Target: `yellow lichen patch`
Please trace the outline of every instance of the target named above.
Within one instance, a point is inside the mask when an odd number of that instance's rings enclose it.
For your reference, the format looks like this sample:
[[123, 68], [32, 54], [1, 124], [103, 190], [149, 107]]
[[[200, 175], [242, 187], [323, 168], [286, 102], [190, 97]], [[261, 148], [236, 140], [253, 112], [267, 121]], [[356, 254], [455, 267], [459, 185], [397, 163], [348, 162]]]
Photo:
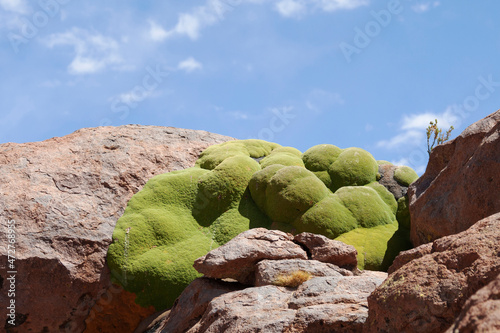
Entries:
[[300, 270], [296, 271], [294, 271], [286, 274], [282, 274], [278, 275], [273, 284], [278, 286], [291, 287], [297, 287], [303, 283], [307, 281], [313, 277], [313, 275], [308, 272]]

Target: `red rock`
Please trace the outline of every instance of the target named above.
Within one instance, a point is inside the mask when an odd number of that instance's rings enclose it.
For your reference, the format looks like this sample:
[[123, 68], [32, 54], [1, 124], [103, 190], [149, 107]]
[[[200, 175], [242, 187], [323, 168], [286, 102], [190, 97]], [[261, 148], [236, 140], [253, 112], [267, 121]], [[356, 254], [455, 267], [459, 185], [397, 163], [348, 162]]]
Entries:
[[[439, 239], [433, 242], [431, 252], [408, 262], [390, 274], [386, 281], [372, 293], [368, 299], [369, 309], [369, 315], [366, 327], [366, 332], [420, 332], [431, 333], [444, 332], [455, 320], [460, 313], [467, 299], [488, 283], [495, 279], [500, 272], [500, 212], [480, 221], [464, 232]], [[424, 247], [422, 251], [426, 252], [428, 248]]]
[[229, 278], [234, 279], [244, 284], [251, 285], [255, 284], [255, 271], [257, 262], [266, 259], [274, 260], [283, 259], [307, 259], [307, 254], [298, 244], [294, 243], [292, 235], [278, 230], [270, 230], [263, 228], [254, 228], [240, 234], [225, 244], [211, 251], [206, 255], [196, 260], [193, 266], [199, 272], [203, 274], [207, 277], [220, 279]]
[[332, 240], [322, 235], [304, 232], [295, 236], [294, 241], [306, 247], [311, 255], [311, 259], [332, 264], [350, 269], [357, 267], [357, 250], [352, 246], [339, 241]]
[[[81, 333], [85, 328], [85, 322], [95, 303], [99, 301], [94, 324], [99, 327], [98, 320], [111, 320], [104, 314], [115, 311], [114, 320], [128, 322], [131, 327], [140, 321], [152, 311], [133, 311], [132, 296], [122, 297], [112, 297], [108, 309], [101, 296], [112, 292], [105, 257], [116, 221], [122, 214], [129, 199], [154, 175], [192, 166], [201, 151], [209, 145], [226, 141], [231, 138], [205, 132], [162, 127], [129, 125], [117, 127], [106, 127], [82, 129], [64, 137], [39, 142], [19, 144], [11, 143], [0, 144], [0, 224], [5, 225], [8, 220], [16, 220], [16, 284], [16, 307], [18, 326], [8, 332], [57, 332], [67, 330]], [[7, 260], [6, 252], [2, 251], [0, 255], [0, 271], [5, 273]], [[1, 228], [0, 233], [0, 244], [7, 244], [6, 228]], [[3, 289], [0, 293], [0, 304], [8, 304], [7, 294]]]
[[500, 183], [500, 110], [471, 125], [455, 139], [433, 148], [425, 174], [410, 186], [408, 193], [410, 199], [411, 231], [411, 240], [414, 246], [424, 244], [444, 236], [455, 234], [465, 230], [479, 220], [500, 211], [500, 197], [499, 193]]
[[453, 333], [496, 332], [500, 332], [500, 274], [497, 278], [474, 294], [465, 304], [460, 315], [455, 322], [446, 332], [449, 333]]

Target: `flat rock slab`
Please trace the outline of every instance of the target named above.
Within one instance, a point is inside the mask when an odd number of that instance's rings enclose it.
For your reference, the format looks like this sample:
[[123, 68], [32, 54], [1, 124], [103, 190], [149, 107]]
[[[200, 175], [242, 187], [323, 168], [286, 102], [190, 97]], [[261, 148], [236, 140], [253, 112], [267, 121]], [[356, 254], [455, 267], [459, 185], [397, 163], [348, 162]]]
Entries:
[[296, 272], [300, 271], [309, 273], [313, 277], [336, 276], [353, 276], [352, 272], [348, 270], [340, 268], [336, 265], [325, 263], [315, 260], [291, 259], [285, 260], [262, 260], [257, 265], [255, 276], [255, 286], [271, 285], [276, 283], [280, 276], [288, 276]]
[[[330, 332], [362, 332], [368, 314], [367, 296], [386, 279], [387, 274], [379, 272], [374, 273], [364, 272], [358, 276], [343, 276], [315, 277], [303, 283], [297, 288], [289, 288], [270, 285], [248, 288], [236, 291], [228, 291], [213, 298], [206, 306], [206, 298], [200, 294], [211, 294], [210, 288], [220, 291], [227, 287], [229, 283], [218, 280], [212, 280], [211, 285], [196, 283], [196, 288], [205, 290], [193, 292], [191, 286], [183, 293], [169, 315], [156, 326], [149, 329], [146, 333], [179, 333], [183, 332], [194, 333], [218, 332], [237, 333], [264, 332], [268, 333], [295, 332], [325, 333]], [[205, 308], [205, 312], [199, 316], [200, 308]], [[184, 299], [190, 299], [192, 303], [186, 303]], [[190, 295], [201, 295], [196, 299]], [[234, 283], [234, 286], [240, 288], [240, 284]]]

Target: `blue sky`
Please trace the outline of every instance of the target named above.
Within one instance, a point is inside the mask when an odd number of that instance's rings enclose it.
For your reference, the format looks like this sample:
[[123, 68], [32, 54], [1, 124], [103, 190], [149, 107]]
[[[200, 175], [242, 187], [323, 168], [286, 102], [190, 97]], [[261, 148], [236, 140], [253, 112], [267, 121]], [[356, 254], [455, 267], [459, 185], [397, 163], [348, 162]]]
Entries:
[[500, 108], [500, 26], [498, 1], [356, 0], [244, 0], [150, 1], [0, 0], [0, 142], [31, 142], [68, 134], [82, 127], [131, 124], [167, 126], [205, 130], [242, 139], [259, 138], [304, 150], [317, 144], [328, 143], [344, 148], [356, 146], [369, 150], [376, 158], [409, 165], [422, 174], [427, 162], [425, 127], [436, 117], [442, 127], [455, 126], [454, 137], [467, 126]]

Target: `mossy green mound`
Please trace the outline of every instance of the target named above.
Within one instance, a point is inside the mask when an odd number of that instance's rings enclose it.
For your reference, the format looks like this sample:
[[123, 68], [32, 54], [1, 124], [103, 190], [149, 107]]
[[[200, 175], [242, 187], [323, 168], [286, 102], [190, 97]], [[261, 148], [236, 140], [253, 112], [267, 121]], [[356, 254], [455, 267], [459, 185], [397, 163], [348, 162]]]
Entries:
[[[108, 262], [114, 281], [120, 283], [127, 290], [137, 294], [137, 302], [144, 306], [153, 305], [159, 310], [169, 307], [185, 287], [199, 275], [192, 266], [194, 260], [228, 241], [243, 231], [257, 227], [274, 228], [293, 233], [308, 231], [341, 240], [356, 247], [359, 253], [359, 268], [386, 269], [398, 252], [408, 248], [409, 213], [406, 200], [397, 200], [385, 187], [377, 182], [378, 164], [371, 154], [359, 148], [341, 149], [332, 145], [319, 145], [311, 148], [303, 154], [296, 149], [260, 140], [240, 140], [209, 147], [203, 152], [193, 168], [168, 173], [154, 177], [130, 200], [122, 217], [118, 220], [108, 252]], [[415, 179], [414, 170], [404, 168], [397, 176], [399, 184], [407, 184]]]

